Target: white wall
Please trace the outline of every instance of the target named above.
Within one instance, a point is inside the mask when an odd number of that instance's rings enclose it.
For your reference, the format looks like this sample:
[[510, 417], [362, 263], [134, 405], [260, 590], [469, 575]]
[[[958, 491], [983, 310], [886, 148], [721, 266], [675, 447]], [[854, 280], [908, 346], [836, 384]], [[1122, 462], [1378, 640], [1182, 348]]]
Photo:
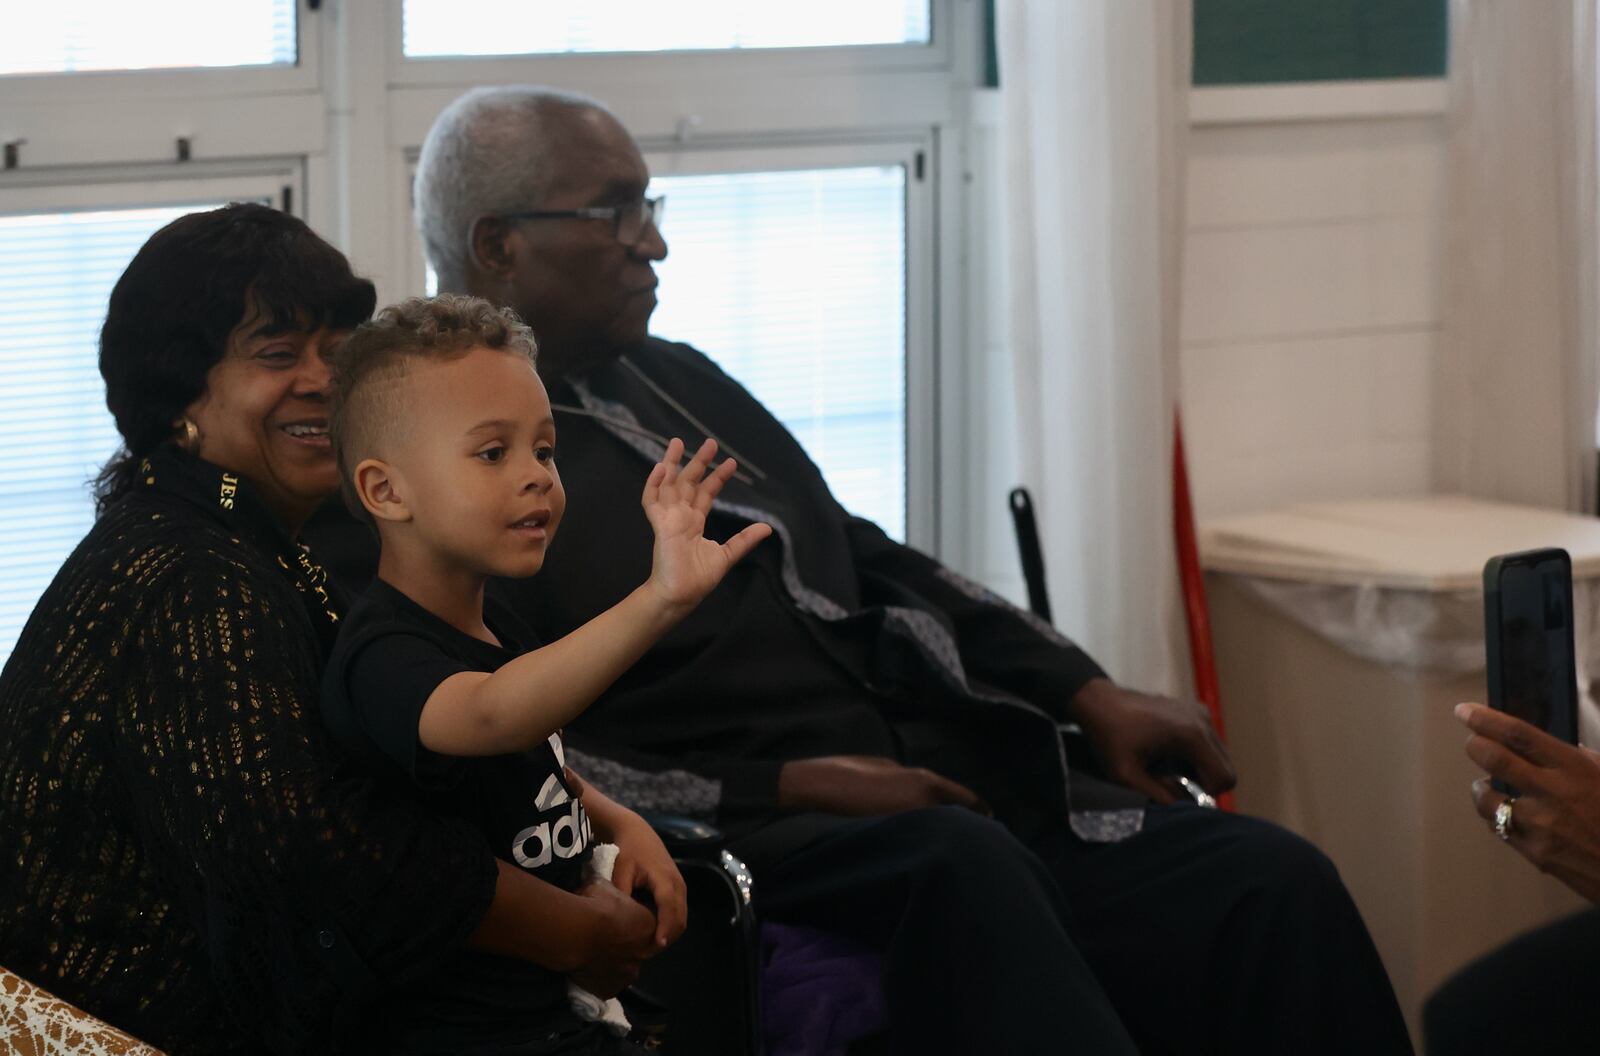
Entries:
[[1296, 501], [1418, 494], [1429, 489], [1430, 372], [1439, 334], [1438, 283], [1443, 210], [1444, 90], [1439, 81], [1383, 84], [1195, 91], [1189, 158], [1181, 394], [1191, 479], [1198, 518], [1253, 511]]

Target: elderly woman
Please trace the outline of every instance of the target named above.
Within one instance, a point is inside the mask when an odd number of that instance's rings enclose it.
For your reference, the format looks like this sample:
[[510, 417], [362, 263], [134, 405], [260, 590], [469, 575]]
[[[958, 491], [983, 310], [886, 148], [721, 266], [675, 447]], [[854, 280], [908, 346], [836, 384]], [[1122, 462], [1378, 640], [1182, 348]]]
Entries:
[[[0, 680], [0, 964], [150, 1042], [180, 1052], [383, 1050], [385, 1023], [426, 1015], [430, 977], [496, 958], [573, 975], [595, 992], [615, 993], [655, 948], [656, 918], [605, 884], [569, 894], [498, 862], [471, 826], [383, 794], [343, 770], [320, 730], [314, 696], [341, 611], [312, 555], [294, 539], [302, 522], [339, 482], [326, 431], [327, 352], [332, 341], [372, 313], [375, 290], [300, 221], [262, 206], [238, 205], [182, 218], [153, 235], [113, 289], [100, 347], [108, 401], [126, 445], [98, 480], [99, 520], [40, 600]], [[654, 838], [623, 848], [643, 873], [664, 877], [672, 864]], [[507, 1052], [569, 1051], [561, 1040], [539, 1038]], [[659, 910], [681, 919], [682, 902]]]
[[[1592, 1053], [1600, 1049], [1600, 1006], [1594, 999], [1591, 982], [1600, 972], [1600, 908], [1592, 908], [1532, 930], [1462, 969], [1429, 998], [1423, 1014], [1429, 1056], [1516, 1056], [1520, 1054]], [[1458, 704], [1455, 716], [1470, 730], [1465, 753], [1486, 774], [1471, 785], [1476, 812], [1513, 851], [1581, 896], [1600, 907], [1600, 754], [1587, 747], [1569, 744], [1512, 715], [1474, 703]], [[1493, 786], [1496, 778], [1520, 791], [1511, 797]]]

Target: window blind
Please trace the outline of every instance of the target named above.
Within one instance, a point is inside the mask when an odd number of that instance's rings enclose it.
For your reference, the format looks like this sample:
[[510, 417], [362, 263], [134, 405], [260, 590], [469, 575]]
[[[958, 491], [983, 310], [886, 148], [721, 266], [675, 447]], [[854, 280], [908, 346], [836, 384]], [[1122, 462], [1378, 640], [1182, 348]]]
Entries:
[[54, 0], [27, 5], [26, 15], [7, 20], [13, 23], [0, 37], [0, 75], [176, 68], [294, 65], [297, 60], [296, 0]]
[[98, 372], [98, 336], [111, 288], [137, 249], [159, 227], [187, 212], [214, 205], [198, 205], [0, 216], [0, 664], [9, 656], [24, 622], [61, 563], [94, 521], [89, 482], [118, 446], [119, 438], [105, 404], [103, 383]]
[[570, 52], [582, 53], [923, 44], [930, 42], [930, 0], [808, 0], [804, 4], [719, 0], [538, 0], [405, 0], [403, 20], [403, 50], [410, 58]]
[[671, 253], [660, 265], [660, 305], [651, 323], [653, 333], [694, 344], [743, 384], [797, 436], [845, 508], [876, 521], [895, 539], [905, 538], [906, 294], [906, 172], [901, 166], [864, 167], [663, 177], [654, 180], [650, 193], [667, 195], [665, 230]]

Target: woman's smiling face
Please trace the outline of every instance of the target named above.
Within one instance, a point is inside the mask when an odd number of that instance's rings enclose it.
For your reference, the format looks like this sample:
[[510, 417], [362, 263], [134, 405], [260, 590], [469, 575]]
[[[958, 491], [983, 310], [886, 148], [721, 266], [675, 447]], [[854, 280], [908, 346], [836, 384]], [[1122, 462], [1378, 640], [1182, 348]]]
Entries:
[[339, 485], [339, 473], [327, 432], [332, 346], [347, 333], [323, 328], [311, 331], [273, 325], [252, 312], [231, 334], [223, 358], [207, 372], [205, 391], [185, 412], [199, 429], [198, 456], [251, 482], [292, 531]]

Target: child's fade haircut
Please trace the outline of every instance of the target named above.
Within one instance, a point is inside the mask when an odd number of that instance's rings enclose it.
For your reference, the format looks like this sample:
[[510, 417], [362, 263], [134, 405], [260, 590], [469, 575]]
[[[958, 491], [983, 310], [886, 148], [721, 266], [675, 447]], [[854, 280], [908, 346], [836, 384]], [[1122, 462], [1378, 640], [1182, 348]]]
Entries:
[[498, 308], [480, 297], [443, 294], [433, 298], [414, 297], [380, 310], [372, 320], [359, 326], [335, 352], [329, 432], [342, 477], [341, 488], [345, 503], [358, 519], [374, 524], [354, 487], [354, 468], [365, 458], [378, 457], [405, 415], [397, 384], [418, 361], [455, 361], [475, 348], [489, 348], [523, 356], [536, 366], [537, 348], [532, 332], [510, 308]]

